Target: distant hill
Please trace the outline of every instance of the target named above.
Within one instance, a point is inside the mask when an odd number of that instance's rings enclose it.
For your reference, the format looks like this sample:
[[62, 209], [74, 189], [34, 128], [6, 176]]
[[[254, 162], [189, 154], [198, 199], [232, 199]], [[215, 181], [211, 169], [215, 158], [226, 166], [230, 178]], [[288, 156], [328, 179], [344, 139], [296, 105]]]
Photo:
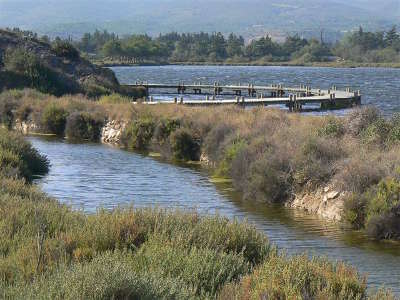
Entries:
[[178, 31], [207, 31], [238, 32], [247, 36], [257, 35], [267, 31], [275, 32], [317, 32], [322, 28], [330, 32], [350, 30], [362, 25], [368, 29], [373, 30], [383, 28], [393, 24], [400, 24], [400, 0], [394, 0], [274, 0], [133, 0], [0, 0], [0, 27], [11, 26], [16, 26], [52, 35], [67, 35], [78, 36], [87, 31], [92, 31], [97, 28], [110, 30], [120, 34], [137, 33], [147, 33], [155, 35], [161, 32]]

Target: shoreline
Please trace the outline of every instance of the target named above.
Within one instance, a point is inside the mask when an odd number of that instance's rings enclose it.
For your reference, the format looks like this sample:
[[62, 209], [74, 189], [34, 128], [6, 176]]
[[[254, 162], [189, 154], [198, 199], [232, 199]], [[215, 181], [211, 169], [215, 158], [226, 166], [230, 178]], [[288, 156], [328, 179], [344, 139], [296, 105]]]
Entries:
[[[347, 194], [342, 191], [337, 191], [329, 186], [317, 188], [313, 193], [305, 193], [296, 194], [294, 199], [286, 201], [282, 206], [293, 209], [300, 210], [313, 215], [320, 217], [325, 221], [339, 223], [342, 221], [342, 215], [344, 207], [344, 198]], [[100, 140], [96, 143], [113, 147], [124, 150], [125, 148], [122, 143], [122, 139], [123, 133], [128, 124], [127, 122], [120, 120], [108, 120], [101, 129]], [[217, 167], [211, 164], [209, 159], [205, 153], [202, 153], [199, 161], [186, 161], [185, 165], [198, 165], [211, 171], [209, 178], [210, 182], [214, 183], [225, 182], [233, 182], [232, 178], [221, 176], [212, 175], [213, 172], [217, 170]], [[27, 123], [23, 121], [16, 120], [12, 129], [26, 136], [57, 136], [53, 134], [45, 134], [40, 132], [39, 126], [33, 123]], [[151, 149], [146, 152], [139, 152], [151, 158], [161, 158], [162, 154]], [[167, 157], [166, 160], [169, 164], [172, 160]]]
[[251, 62], [247, 63], [217, 62], [159, 62], [137, 63], [128, 63], [118, 62], [114, 63], [108, 62], [102, 62], [92, 61], [92, 63], [100, 67], [106, 68], [121, 67], [134, 67], [157, 66], [221, 66], [254, 67], [297, 67], [320, 68], [338, 68], [336, 69], [344, 68], [349, 69], [370, 68], [393, 69], [400, 69], [400, 63], [393, 63], [395, 64], [387, 63], [354, 63], [350, 62], [340, 63], [326, 63], [322, 62], [310, 63], [294, 63], [290, 62], [274, 63], [263, 63]]

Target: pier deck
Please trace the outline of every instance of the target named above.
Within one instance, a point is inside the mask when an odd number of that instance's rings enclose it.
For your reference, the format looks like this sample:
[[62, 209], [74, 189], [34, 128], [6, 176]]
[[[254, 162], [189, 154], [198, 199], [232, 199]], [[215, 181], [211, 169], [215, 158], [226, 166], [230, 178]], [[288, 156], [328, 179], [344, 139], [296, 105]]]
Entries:
[[[234, 85], [204, 84], [198, 83], [186, 85], [182, 83], [178, 84], [142, 83], [128, 84], [128, 86], [132, 86], [145, 88], [147, 92], [146, 104], [172, 104], [172, 103], [196, 106], [229, 105], [254, 106], [261, 105], [285, 105], [292, 111], [301, 111], [304, 104], [320, 104], [322, 109], [333, 109], [351, 107], [361, 104], [361, 95], [360, 91], [352, 91], [349, 87], [345, 90], [339, 90], [334, 86], [330, 90], [312, 89], [311, 87], [302, 85], [298, 87], [285, 87], [282, 85], [268, 85], [264, 86], [251, 84], [245, 85]], [[150, 89], [175, 89], [182, 97], [176, 97], [172, 100], [156, 101], [149, 93]], [[205, 92], [207, 95], [202, 99], [186, 99], [182, 95], [191, 91], [195, 94], [200, 95]], [[225, 91], [230, 91], [234, 93], [232, 99], [216, 99], [216, 96], [221, 95]], [[245, 94], [249, 97], [241, 96]], [[210, 92], [212, 96], [209, 96]]]

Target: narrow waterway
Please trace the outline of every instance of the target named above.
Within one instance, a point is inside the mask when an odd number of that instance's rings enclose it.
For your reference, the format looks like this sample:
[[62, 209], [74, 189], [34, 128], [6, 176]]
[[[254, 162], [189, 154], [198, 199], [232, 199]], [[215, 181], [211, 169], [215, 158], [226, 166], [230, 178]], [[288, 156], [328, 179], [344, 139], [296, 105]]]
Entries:
[[334, 224], [320, 220], [316, 217], [294, 210], [241, 201], [240, 195], [234, 192], [229, 184], [215, 184], [211, 182], [206, 171], [198, 167], [174, 165], [152, 158], [98, 144], [69, 144], [64, 141], [32, 137], [28, 138], [38, 150], [49, 158], [52, 165], [50, 172], [46, 177], [36, 180], [44, 191], [60, 200], [86, 212], [94, 212], [98, 207], [111, 208], [118, 206], [132, 205], [136, 207], [156, 206], [170, 208], [196, 209], [202, 213], [218, 214], [233, 218], [246, 219], [268, 235], [269, 239], [280, 248], [286, 248], [289, 254], [308, 252], [312, 254], [326, 256], [333, 260], [342, 260], [354, 265], [362, 273], [368, 275], [369, 283], [373, 286], [385, 285], [400, 295], [400, 245], [393, 243], [377, 243], [369, 240], [360, 233], [345, 230]]

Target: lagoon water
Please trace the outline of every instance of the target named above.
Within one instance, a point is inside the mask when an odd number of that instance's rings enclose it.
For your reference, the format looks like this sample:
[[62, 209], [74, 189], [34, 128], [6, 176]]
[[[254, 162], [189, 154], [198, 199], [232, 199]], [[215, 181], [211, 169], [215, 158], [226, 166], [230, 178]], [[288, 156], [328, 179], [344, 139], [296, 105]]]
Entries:
[[[287, 86], [297, 86], [301, 84], [306, 84], [316, 88], [327, 89], [334, 85], [342, 89], [350, 87], [354, 90], [361, 90], [363, 104], [377, 106], [387, 117], [400, 110], [400, 69], [378, 68], [344, 68], [286, 67], [240, 66], [142, 66], [138, 67], [118, 67], [112, 68], [121, 83], [135, 83], [135, 81], [147, 81], [151, 83], [178, 83], [183, 81], [187, 83], [199, 82], [211, 84], [218, 80], [221, 84], [244, 84], [253, 83], [259, 85], [277, 84], [281, 83]], [[166, 96], [159, 91], [154, 91], [155, 98], [162, 98]], [[172, 98], [177, 95], [173, 94], [168, 96]], [[345, 113], [348, 111], [339, 111], [338, 113]]]
[[[175, 165], [156, 159], [97, 144], [70, 144], [62, 140], [49, 140], [31, 137], [31, 142], [42, 153], [48, 156], [52, 165], [49, 175], [36, 181], [44, 191], [62, 201], [90, 213], [100, 207], [111, 208], [121, 205], [132, 205], [136, 207], [158, 206], [168, 208], [196, 209], [202, 213], [217, 213], [232, 218], [246, 219], [268, 235], [271, 241], [282, 249], [287, 249], [289, 254], [304, 253], [314, 254], [326, 256], [333, 260], [341, 260], [352, 264], [363, 274], [367, 275], [370, 284], [374, 287], [384, 285], [400, 295], [400, 243], [378, 242], [371, 241], [362, 234], [344, 229], [334, 224], [296, 210], [241, 201], [241, 195], [234, 192], [228, 183], [216, 184], [210, 181], [207, 171], [194, 166]], [[196, 81], [211, 82], [218, 80], [222, 83], [253, 82], [257, 84], [282, 83], [287, 85], [306, 84], [326, 88], [333, 84], [341, 87], [350, 86], [363, 92], [363, 103], [375, 105], [387, 116], [400, 111], [400, 69], [346, 69], [283, 67], [225, 67], [203, 66], [171, 66], [155, 67], [127, 67], [113, 68], [122, 83], [131, 83], [137, 80], [153, 82], [173, 83], [184, 80], [188, 82]]]

